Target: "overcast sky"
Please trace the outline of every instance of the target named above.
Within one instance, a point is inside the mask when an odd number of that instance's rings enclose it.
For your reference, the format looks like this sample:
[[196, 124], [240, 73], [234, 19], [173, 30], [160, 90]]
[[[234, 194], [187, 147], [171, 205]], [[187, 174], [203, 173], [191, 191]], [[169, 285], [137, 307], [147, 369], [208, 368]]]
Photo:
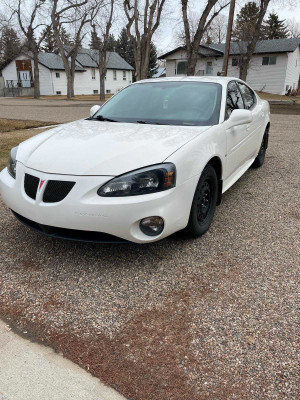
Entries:
[[[179, 30], [181, 14], [180, 0], [165, 0], [168, 2], [167, 7], [167, 11], [164, 20], [154, 38], [154, 41], [158, 49], [158, 53], [161, 54], [170, 50], [176, 47], [176, 35], [175, 31]], [[267, 13], [274, 11], [278, 14], [280, 19], [294, 19], [300, 23], [300, 0], [272, 0]], [[237, 0], [236, 5], [235, 14], [237, 14], [241, 7], [248, 1], [241, 0]], [[201, 0], [197, 0], [192, 7], [196, 10], [201, 10], [198, 5], [205, 2]], [[221, 13], [227, 16], [229, 11], [229, 6]]]

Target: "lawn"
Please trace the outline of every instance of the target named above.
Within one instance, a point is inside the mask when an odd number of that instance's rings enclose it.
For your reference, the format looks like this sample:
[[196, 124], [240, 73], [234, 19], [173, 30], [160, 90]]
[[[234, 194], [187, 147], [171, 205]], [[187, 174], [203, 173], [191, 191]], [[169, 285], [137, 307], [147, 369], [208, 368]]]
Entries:
[[23, 120], [18, 120], [10, 119], [0, 118], [0, 133], [13, 131], [18, 130], [34, 128], [52, 125], [56, 124], [53, 122], [43, 122], [39, 121]]
[[[0, 132], [0, 171], [6, 166], [8, 160], [9, 154], [11, 149], [16, 146], [23, 141], [45, 130], [46, 129], [25, 129], [17, 130], [13, 132]], [[3, 120], [0, 120], [0, 124], [1, 122]], [[39, 122], [39, 127], [41, 124]], [[26, 121], [29, 122], [33, 121]]]
[[288, 96], [275, 94], [264, 92], [257, 92], [258, 96], [265, 100], [283, 100], [288, 101], [286, 100], [292, 101], [290, 100], [295, 101], [299, 104], [300, 104], [300, 96]]

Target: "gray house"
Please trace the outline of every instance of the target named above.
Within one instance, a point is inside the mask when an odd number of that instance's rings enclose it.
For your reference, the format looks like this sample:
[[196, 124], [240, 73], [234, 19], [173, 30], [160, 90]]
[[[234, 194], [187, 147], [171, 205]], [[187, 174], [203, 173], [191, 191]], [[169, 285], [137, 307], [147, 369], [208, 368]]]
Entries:
[[[264, 90], [262, 91], [278, 94], [285, 94], [289, 88], [297, 90], [300, 72], [300, 38], [292, 38], [288, 39], [279, 39], [258, 41], [248, 71], [247, 82], [257, 91]], [[196, 68], [196, 75], [216, 75], [221, 73], [225, 47], [225, 43], [220, 44], [202, 45], [199, 46], [198, 57]], [[187, 58], [185, 47], [178, 47], [173, 50], [160, 56], [159, 59], [164, 59], [166, 62], [166, 77], [186, 75]], [[228, 76], [239, 77], [238, 56], [244, 52], [245, 43], [239, 42], [231, 42], [228, 72]]]

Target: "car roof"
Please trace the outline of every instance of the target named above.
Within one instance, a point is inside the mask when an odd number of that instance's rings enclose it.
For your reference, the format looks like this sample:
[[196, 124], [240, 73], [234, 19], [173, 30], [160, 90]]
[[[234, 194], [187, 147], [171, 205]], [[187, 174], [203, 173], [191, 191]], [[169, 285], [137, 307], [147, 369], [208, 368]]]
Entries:
[[203, 82], [218, 83], [223, 85], [227, 85], [228, 82], [232, 80], [236, 80], [241, 81], [241, 80], [235, 77], [223, 76], [204, 76], [206, 77], [200, 76], [184, 76], [180, 77], [168, 77], [151, 79], [147, 79], [136, 82], [134, 84], [158, 82], [175, 82], [173, 81], [193, 82], [197, 81], [198, 82]]
[[229, 81], [236, 80], [240, 81], [240, 79], [233, 76], [183, 76], [181, 77], [175, 76], [171, 77], [165, 78], [146, 79], [140, 80], [142, 81], [135, 82], [135, 84], [139, 83], [154, 82], [174, 82], [178, 81], [185, 82], [211, 82], [216, 83], [227, 84]]

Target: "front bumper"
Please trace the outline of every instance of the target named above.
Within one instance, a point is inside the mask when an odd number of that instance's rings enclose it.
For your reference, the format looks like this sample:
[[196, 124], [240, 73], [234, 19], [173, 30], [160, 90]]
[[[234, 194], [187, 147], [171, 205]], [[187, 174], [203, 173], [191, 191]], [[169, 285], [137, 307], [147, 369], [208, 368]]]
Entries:
[[[79, 231], [99, 232], [115, 236], [132, 242], [141, 243], [154, 242], [184, 228], [188, 222], [190, 208], [198, 178], [195, 177], [172, 189], [162, 192], [145, 195], [113, 198], [97, 196], [97, 191], [104, 183], [110, 180], [112, 176], [70, 176], [45, 173], [27, 168], [22, 163], [17, 163], [17, 171], [16, 180], [11, 177], [6, 168], [0, 174], [0, 193], [5, 203], [16, 213], [30, 221], [41, 225]], [[48, 180], [68, 180], [76, 182], [69, 194], [61, 202], [51, 203], [43, 203], [42, 198]], [[164, 230], [160, 235], [153, 237], [148, 236], [141, 232], [139, 226], [140, 220], [149, 216], [161, 216], [164, 220]], [[24, 178], [26, 172], [46, 181], [39, 193], [38, 191], [36, 201], [27, 196], [24, 189]]]

